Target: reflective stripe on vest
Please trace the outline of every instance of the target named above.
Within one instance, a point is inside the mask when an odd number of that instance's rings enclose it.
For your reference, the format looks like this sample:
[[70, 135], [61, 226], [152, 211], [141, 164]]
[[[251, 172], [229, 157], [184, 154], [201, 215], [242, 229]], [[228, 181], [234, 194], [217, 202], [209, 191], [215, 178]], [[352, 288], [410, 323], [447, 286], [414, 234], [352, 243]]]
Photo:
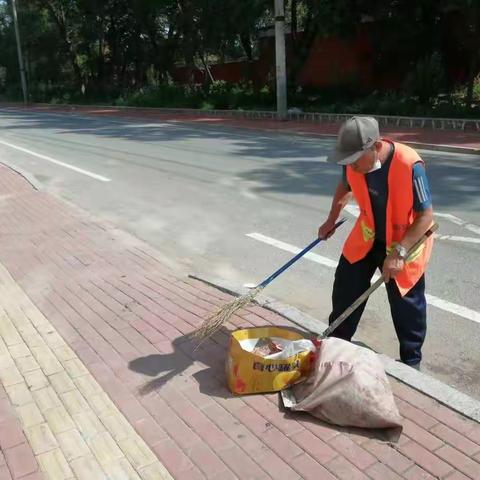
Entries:
[[[403, 144], [392, 142], [395, 148], [388, 175], [388, 193], [386, 217], [386, 232], [387, 252], [391, 252], [395, 246], [403, 239], [406, 231], [415, 219], [413, 208], [414, 201], [413, 192], [413, 165], [422, 160], [414, 150]], [[344, 245], [343, 254], [350, 263], [354, 263], [364, 258], [372, 248], [375, 236], [375, 226], [373, 213], [365, 175], [355, 172], [351, 167], [347, 165], [347, 179], [360, 210], [359, 217]], [[424, 273], [430, 257], [434, 239], [430, 237], [415, 253], [406, 264], [404, 269], [395, 279], [400, 292], [403, 296], [415, 285]]]

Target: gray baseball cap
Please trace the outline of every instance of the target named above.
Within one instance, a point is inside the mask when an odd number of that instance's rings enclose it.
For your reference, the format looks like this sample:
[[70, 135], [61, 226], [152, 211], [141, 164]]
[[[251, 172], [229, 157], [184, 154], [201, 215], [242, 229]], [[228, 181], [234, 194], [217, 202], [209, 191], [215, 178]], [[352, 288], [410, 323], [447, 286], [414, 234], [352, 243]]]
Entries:
[[348, 165], [355, 162], [380, 139], [379, 127], [376, 119], [371, 117], [354, 116], [344, 122], [339, 132], [335, 149], [328, 157], [326, 161], [340, 165]]

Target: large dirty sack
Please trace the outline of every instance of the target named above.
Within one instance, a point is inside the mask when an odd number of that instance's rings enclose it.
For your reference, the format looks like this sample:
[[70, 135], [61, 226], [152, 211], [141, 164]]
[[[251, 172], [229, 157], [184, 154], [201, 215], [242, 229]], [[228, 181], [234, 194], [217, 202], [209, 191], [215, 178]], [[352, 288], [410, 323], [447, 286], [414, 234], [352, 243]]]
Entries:
[[329, 423], [344, 426], [350, 426], [366, 428], [381, 428], [400, 427], [402, 423], [391, 389], [383, 367], [376, 353], [372, 351], [337, 338], [328, 338], [320, 342], [311, 376], [306, 381], [293, 387], [293, 391], [297, 404], [292, 406], [292, 410], [305, 411]]

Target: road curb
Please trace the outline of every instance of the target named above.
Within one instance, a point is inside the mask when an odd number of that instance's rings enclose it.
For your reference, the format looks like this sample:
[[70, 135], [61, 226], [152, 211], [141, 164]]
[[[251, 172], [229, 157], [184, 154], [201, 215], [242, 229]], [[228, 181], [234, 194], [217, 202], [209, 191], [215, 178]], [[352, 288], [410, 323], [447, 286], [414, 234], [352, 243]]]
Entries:
[[[415, 149], [422, 150], [430, 150], [435, 151], [457, 153], [475, 155], [480, 155], [480, 149], [469, 147], [463, 147], [455, 145], [435, 144], [416, 142], [402, 141], [401, 143]], [[328, 138], [333, 139], [337, 138], [337, 134], [320, 133], [297, 130], [284, 130], [269, 128], [260, 128], [261, 130], [283, 134], [294, 134], [304, 136], [317, 136], [323, 138]], [[237, 126], [233, 126], [237, 128], [246, 128], [250, 129], [254, 128], [258, 129], [260, 127]]]
[[[168, 114], [169, 113], [199, 116], [208, 115], [227, 118], [270, 119], [284, 121], [275, 110], [240, 110], [185, 108], [151, 107], [124, 106], [108, 104], [63, 104], [33, 103], [29, 105], [47, 108], [64, 107], [72, 110], [84, 108], [94, 108], [99, 109], [112, 108], [127, 111], [151, 111]], [[475, 118], [420, 117], [412, 116], [384, 115], [364, 113], [364, 115], [375, 117], [383, 127], [389, 125], [411, 128], [416, 127], [420, 129], [465, 131], [469, 126], [475, 131], [480, 131], [480, 120]], [[351, 117], [354, 113], [310, 112], [304, 112], [293, 108], [287, 112], [287, 120], [306, 123], [341, 123]]]
[[31, 185], [33, 189], [39, 191], [43, 191], [44, 187], [42, 183], [33, 175], [20, 167], [11, 164], [3, 160], [0, 163], [0, 164], [12, 170], [21, 176]]
[[[423, 372], [411, 368], [383, 354], [378, 354], [387, 374], [453, 410], [474, 421], [480, 423], [480, 401], [473, 398]], [[259, 305], [280, 315], [312, 333], [320, 334], [327, 328], [326, 324], [290, 305], [281, 302], [273, 298], [263, 295], [259, 295], [256, 300]], [[211, 286], [229, 294], [237, 296], [246, 293], [248, 289], [239, 287], [230, 282], [198, 274], [190, 274], [189, 277]]]
[[434, 144], [430, 144], [417, 142], [401, 142], [415, 149], [421, 149], [439, 151], [456, 153], [469, 154], [480, 155], [480, 149], [469, 147], [463, 147], [455, 145]]
[[[228, 128], [249, 129], [255, 129], [278, 134], [308, 136], [334, 139], [338, 135], [330, 133], [325, 133], [302, 131], [300, 125], [309, 123], [306, 121], [298, 121], [290, 119], [291, 129], [270, 128], [257, 125], [231, 125], [225, 124], [219, 126]], [[465, 154], [480, 155], [480, 149], [455, 145], [436, 144], [404, 141], [402, 143], [416, 149], [421, 149]], [[78, 111], [76, 106], [70, 105], [57, 105], [64, 108], [70, 106], [70, 111], [59, 112], [37, 111], [33, 113], [52, 115], [74, 115], [80, 118], [96, 118], [91, 113]], [[243, 119], [253, 121], [260, 120], [267, 117], [244, 117], [226, 114], [221, 116], [217, 111], [210, 115], [218, 118], [223, 118], [227, 120]], [[156, 109], [152, 108], [151, 110], [158, 111], [165, 114], [177, 112], [182, 109]], [[114, 108], [120, 110], [130, 110], [134, 111], [137, 107], [124, 107], [106, 106], [102, 108]], [[14, 105], [5, 105], [0, 104], [0, 108], [22, 110]], [[196, 125], [196, 121], [191, 119], [180, 120], [181, 122]], [[123, 119], [139, 120], [139, 116], [124, 116]], [[105, 118], [114, 119], [115, 115], [107, 115], [99, 118]], [[209, 115], [210, 111], [199, 111], [205, 115]], [[101, 108], [98, 106], [88, 106], [92, 108]], [[300, 129], [296, 129], [294, 125], [300, 126]], [[115, 121], [123, 121], [118, 119]]]

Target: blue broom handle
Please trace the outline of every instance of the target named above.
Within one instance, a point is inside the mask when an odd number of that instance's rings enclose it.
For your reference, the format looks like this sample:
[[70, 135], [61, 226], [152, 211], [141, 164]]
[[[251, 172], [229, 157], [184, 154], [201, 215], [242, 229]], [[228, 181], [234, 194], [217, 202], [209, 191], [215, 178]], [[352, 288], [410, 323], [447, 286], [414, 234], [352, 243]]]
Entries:
[[[324, 239], [317, 238], [289, 261], [261, 283], [257, 286], [263, 288], [270, 284], [270, 283], [286, 270], [298, 260], [322, 241]], [[346, 218], [342, 218], [341, 220], [337, 222], [333, 228], [328, 234], [333, 232], [346, 221]]]

